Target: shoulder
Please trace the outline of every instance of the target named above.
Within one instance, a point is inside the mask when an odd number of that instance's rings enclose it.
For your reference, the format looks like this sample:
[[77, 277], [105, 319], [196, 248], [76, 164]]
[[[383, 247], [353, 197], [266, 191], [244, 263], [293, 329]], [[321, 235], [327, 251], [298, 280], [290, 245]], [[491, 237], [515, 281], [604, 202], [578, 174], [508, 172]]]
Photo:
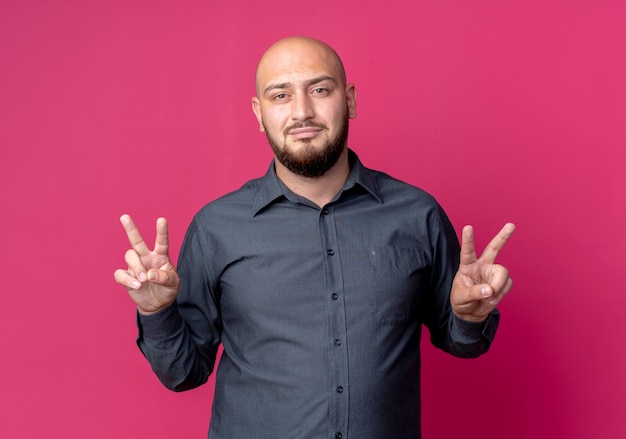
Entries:
[[367, 173], [377, 189], [380, 203], [380, 212], [394, 224], [402, 224], [408, 228], [415, 227], [431, 235], [444, 231], [451, 235], [453, 228], [446, 213], [434, 196], [425, 190], [407, 182], [391, 176], [387, 173], [367, 168]]
[[218, 224], [223, 221], [227, 222], [238, 217], [252, 217], [252, 206], [257, 195], [258, 189], [264, 178], [257, 178], [248, 181], [238, 189], [225, 194], [203, 206], [194, 217], [194, 223], [199, 224], [209, 223], [214, 224]]
[[435, 197], [423, 189], [419, 187], [394, 177], [384, 172], [367, 168], [367, 171], [376, 184], [384, 203], [390, 202], [395, 203], [415, 204], [421, 207], [434, 207], [438, 205]]

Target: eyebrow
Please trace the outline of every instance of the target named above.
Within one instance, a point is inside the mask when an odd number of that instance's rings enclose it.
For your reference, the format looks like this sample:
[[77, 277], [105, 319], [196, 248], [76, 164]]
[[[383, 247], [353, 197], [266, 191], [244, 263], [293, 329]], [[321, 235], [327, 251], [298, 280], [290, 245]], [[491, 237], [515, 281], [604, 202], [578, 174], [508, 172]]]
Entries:
[[[336, 83], [336, 79], [331, 76], [327, 75], [316, 77], [308, 80], [303, 83], [306, 87], [328, 80]], [[273, 90], [278, 89], [282, 89], [291, 87], [293, 83], [287, 82], [281, 83], [271, 84], [264, 89], [264, 95]]]

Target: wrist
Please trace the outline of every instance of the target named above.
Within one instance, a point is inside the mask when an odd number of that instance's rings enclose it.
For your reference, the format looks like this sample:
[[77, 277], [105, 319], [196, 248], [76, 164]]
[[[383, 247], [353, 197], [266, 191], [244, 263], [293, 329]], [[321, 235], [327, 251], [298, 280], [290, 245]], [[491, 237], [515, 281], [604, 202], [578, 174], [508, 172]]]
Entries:
[[148, 316], [153, 315], [159, 313], [163, 311], [171, 306], [171, 302], [170, 304], [165, 304], [158, 307], [148, 308], [148, 309], [140, 307], [138, 304], [137, 308], [137, 312], [142, 316]]

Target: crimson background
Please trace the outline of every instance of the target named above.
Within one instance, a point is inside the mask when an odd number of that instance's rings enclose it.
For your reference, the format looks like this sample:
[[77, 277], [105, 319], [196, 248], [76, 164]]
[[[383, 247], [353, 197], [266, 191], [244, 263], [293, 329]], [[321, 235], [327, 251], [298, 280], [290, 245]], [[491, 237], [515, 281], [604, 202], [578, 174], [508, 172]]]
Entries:
[[623, 323], [626, 300], [623, 287], [626, 92], [626, 4], [622, 1], [423, 0], [383, 2], [344, 0], [299, 2], [120, 0], [0, 1], [0, 193], [2, 244], [0, 267], [0, 436], [4, 438], [205, 438], [213, 384], [179, 395], [163, 389], [136, 347], [134, 306], [112, 279], [128, 245], [117, 217], [129, 211], [151, 242], [156, 216], [169, 217], [174, 258], [192, 215], [205, 203], [265, 172], [272, 156], [250, 110], [255, 64], [264, 49], [278, 38], [298, 33], [325, 39], [342, 54], [350, 80], [358, 85], [358, 117], [352, 124], [350, 145], [367, 164], [427, 189], [440, 200], [458, 229], [472, 222], [481, 248], [505, 221], [514, 221], [519, 229], [501, 256], [517, 283], [501, 307], [503, 323], [489, 355], [473, 361], [454, 359], [425, 345], [423, 367], [423, 427], [425, 438], [614, 438], [626, 436]]

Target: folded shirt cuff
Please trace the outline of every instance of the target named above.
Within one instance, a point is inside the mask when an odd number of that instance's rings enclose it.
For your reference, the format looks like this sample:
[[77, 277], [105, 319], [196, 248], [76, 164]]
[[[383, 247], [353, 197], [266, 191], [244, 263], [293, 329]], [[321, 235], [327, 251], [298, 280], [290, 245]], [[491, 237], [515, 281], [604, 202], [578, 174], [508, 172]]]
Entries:
[[166, 308], [154, 314], [148, 315], [143, 315], [137, 312], [137, 323], [139, 330], [139, 338], [158, 340], [165, 340], [171, 337], [178, 332], [183, 325], [183, 321], [178, 311], [178, 307], [176, 301]]
[[490, 313], [484, 321], [478, 322], [472, 322], [464, 320], [452, 313], [453, 323], [454, 328], [466, 339], [471, 340], [476, 340], [482, 337], [490, 342], [495, 338], [495, 334], [499, 323], [500, 315], [499, 311], [496, 309]]

